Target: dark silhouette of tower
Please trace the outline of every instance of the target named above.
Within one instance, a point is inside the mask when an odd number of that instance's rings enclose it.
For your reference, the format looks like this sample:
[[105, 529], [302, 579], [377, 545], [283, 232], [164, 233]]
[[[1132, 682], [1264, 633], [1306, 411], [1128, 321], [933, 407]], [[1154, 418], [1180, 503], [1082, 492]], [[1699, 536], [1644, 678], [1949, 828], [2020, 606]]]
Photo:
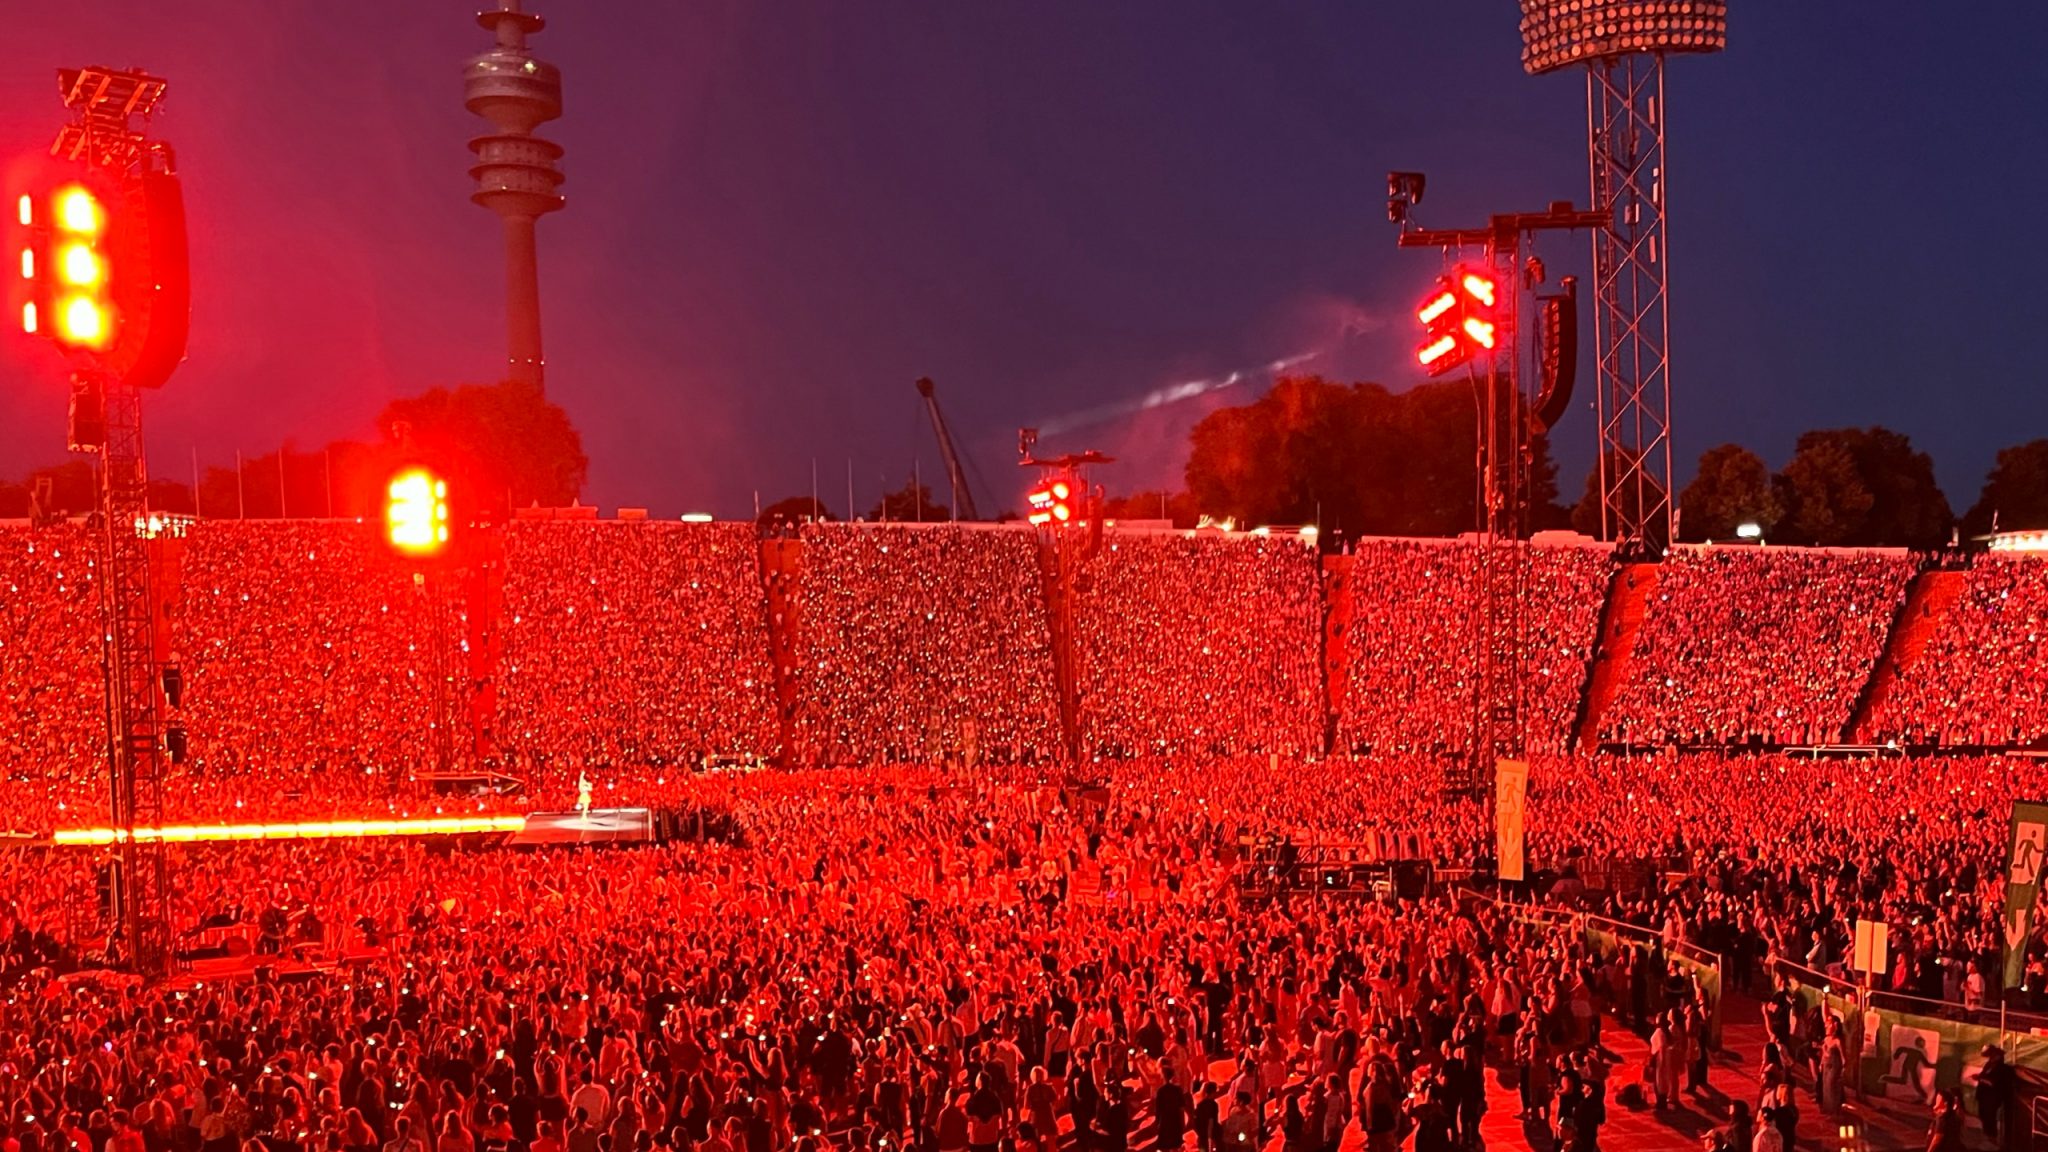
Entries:
[[541, 17], [521, 10], [521, 0], [499, 0], [499, 8], [477, 14], [478, 24], [495, 35], [496, 47], [471, 59], [465, 70], [465, 107], [491, 122], [495, 132], [470, 141], [477, 163], [469, 170], [477, 185], [472, 200], [498, 214], [503, 221], [506, 245], [508, 370], [505, 378], [542, 388], [544, 381], [535, 226], [540, 215], [560, 209], [565, 201], [557, 189], [564, 178], [556, 166], [563, 149], [533, 134], [536, 127], [562, 114], [560, 70], [532, 56], [525, 39], [545, 26]]

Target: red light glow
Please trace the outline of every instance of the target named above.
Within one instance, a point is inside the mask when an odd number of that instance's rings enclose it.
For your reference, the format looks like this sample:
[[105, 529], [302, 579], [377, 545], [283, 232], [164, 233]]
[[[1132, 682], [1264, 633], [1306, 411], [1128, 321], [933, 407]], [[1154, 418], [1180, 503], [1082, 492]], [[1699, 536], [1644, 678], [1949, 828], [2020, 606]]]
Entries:
[[[132, 839], [138, 843], [153, 842], [176, 843], [286, 839], [313, 839], [519, 832], [525, 827], [525, 816], [486, 816], [304, 822], [294, 823], [147, 827], [134, 829]], [[130, 839], [119, 830], [108, 828], [82, 828], [56, 831], [52, 837], [54, 844], [69, 846], [102, 846]]]
[[1496, 329], [1495, 325], [1475, 317], [1467, 317], [1462, 328], [1470, 338], [1485, 349], [1492, 350], [1496, 345]]
[[106, 313], [98, 302], [84, 295], [71, 296], [60, 304], [57, 315], [58, 336], [64, 342], [77, 347], [100, 348], [108, 342], [109, 330]]
[[1458, 340], [1448, 333], [1418, 350], [1418, 361], [1425, 366], [1432, 365], [1456, 349]]
[[57, 192], [55, 217], [60, 228], [67, 232], [87, 236], [96, 235], [102, 230], [103, 214], [99, 200], [87, 189], [80, 185], [71, 185]]
[[1497, 303], [1497, 289], [1494, 281], [1476, 273], [1467, 273], [1462, 280], [1463, 290], [1486, 306], [1491, 307]]
[[1419, 319], [1425, 326], [1432, 323], [1456, 305], [1456, 296], [1446, 290], [1430, 300], [1417, 313]]
[[410, 555], [425, 556], [438, 552], [449, 540], [446, 483], [421, 467], [403, 471], [391, 481], [387, 491], [386, 521], [388, 542], [395, 548]]

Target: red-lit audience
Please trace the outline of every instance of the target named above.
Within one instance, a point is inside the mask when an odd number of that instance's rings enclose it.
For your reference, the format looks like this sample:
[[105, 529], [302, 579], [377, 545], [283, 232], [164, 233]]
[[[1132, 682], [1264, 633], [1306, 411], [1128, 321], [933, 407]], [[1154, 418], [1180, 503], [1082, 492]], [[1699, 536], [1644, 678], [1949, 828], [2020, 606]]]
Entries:
[[797, 619], [798, 737], [804, 755], [831, 764], [893, 762], [955, 758], [994, 763], [1047, 762], [1060, 746], [1059, 710], [1050, 631], [1034, 537], [1022, 528], [813, 524], [803, 527], [804, 566], [795, 597]]
[[1320, 635], [1322, 625], [1315, 552], [1297, 539], [1110, 532], [1076, 578], [1075, 623], [1082, 735], [1085, 746], [1101, 756], [1268, 753], [1299, 757], [1322, 747], [1324, 722]]
[[1910, 555], [1755, 548], [1687, 548], [1674, 551], [1661, 565], [1635, 644], [1633, 672], [1602, 719], [1602, 738], [1629, 745], [1800, 745], [1838, 742], [1843, 738], [1856, 702], [1880, 656], [1917, 562]]
[[181, 718], [188, 729], [193, 767], [210, 775], [240, 775], [252, 791], [309, 769], [411, 771], [430, 764], [434, 691], [432, 641], [439, 615], [456, 618], [379, 540], [376, 526], [342, 521], [208, 521], [195, 526], [185, 541], [177, 595], [166, 605], [185, 686]]
[[[0, 529], [0, 776], [12, 791], [33, 780], [78, 778], [103, 761], [105, 739], [103, 717], [104, 684], [99, 636], [99, 591], [95, 576], [98, 546], [83, 526], [67, 524], [44, 529]], [[0, 827], [32, 826], [32, 814], [10, 804]]]
[[1958, 596], [1934, 619], [1900, 621], [1902, 628], [1924, 630], [1924, 645], [1916, 658], [1904, 662], [1871, 719], [1870, 734], [1917, 746], [1925, 744], [1977, 747], [2035, 743], [2048, 736], [2048, 564], [2037, 557], [1982, 556], [1967, 573], [1934, 573], [1929, 579], [1959, 581]]
[[[1341, 642], [1348, 678], [1339, 712], [1338, 743], [1341, 748], [1385, 754], [1433, 753], [1458, 755], [1470, 748], [1480, 682], [1477, 636], [1480, 552], [1470, 545], [1452, 542], [1374, 540], [1359, 544], [1331, 597], [1349, 596], [1350, 614]], [[1528, 638], [1524, 666], [1529, 750], [1554, 753], [1568, 746], [1585, 681], [1609, 569], [1606, 553], [1594, 549], [1534, 547], [1528, 553], [1528, 597], [1522, 623]]]
[[[923, 769], [747, 778], [741, 806], [751, 847], [713, 843], [593, 852], [438, 852], [413, 844], [270, 845], [180, 850], [178, 923], [250, 917], [267, 952], [342, 951], [355, 961], [296, 979], [132, 988], [21, 975], [34, 994], [0, 1005], [1, 1116], [7, 1135], [38, 1151], [100, 1129], [109, 1145], [256, 1146], [284, 1152], [426, 1145], [440, 1152], [528, 1149], [1085, 1149], [1337, 1147], [1355, 1126], [1375, 1148], [1413, 1129], [1439, 1148], [1473, 1140], [1485, 1109], [1489, 1057], [1523, 1066], [1529, 1110], [1568, 1142], [1591, 1142], [1604, 1118], [1606, 1065], [1596, 1057], [1598, 1011], [1612, 968], [1579, 937], [1441, 899], [1243, 905], [1228, 896], [1223, 844], [1181, 836], [1182, 811], [1154, 812], [1149, 801], [1073, 809], [1047, 791], [952, 783]], [[1172, 857], [1165, 884], [1141, 890], [1073, 883], [1107, 863], [1159, 857]], [[0, 919], [34, 934], [13, 903]]]
[[696, 764], [706, 757], [768, 757], [778, 750], [774, 690], [756, 532], [748, 524], [606, 523], [515, 523], [507, 530], [495, 742], [525, 769], [541, 763], [572, 777], [582, 765]]

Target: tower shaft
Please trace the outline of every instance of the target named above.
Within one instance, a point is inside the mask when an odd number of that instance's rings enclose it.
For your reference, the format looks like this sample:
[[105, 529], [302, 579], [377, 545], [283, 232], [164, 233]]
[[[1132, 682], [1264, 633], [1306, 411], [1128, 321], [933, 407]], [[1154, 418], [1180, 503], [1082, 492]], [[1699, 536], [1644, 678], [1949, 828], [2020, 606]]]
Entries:
[[507, 215], [503, 217], [506, 253], [506, 291], [508, 358], [507, 379], [539, 389], [544, 388], [544, 362], [542, 352], [535, 217]]
[[477, 160], [469, 172], [477, 183], [471, 200], [501, 216], [505, 234], [507, 363], [505, 379], [543, 388], [544, 378], [535, 223], [539, 217], [564, 206], [558, 189], [564, 177], [556, 166], [563, 149], [533, 133], [538, 126], [562, 114], [560, 70], [532, 56], [526, 38], [545, 26], [540, 16], [522, 11], [520, 0], [499, 0], [500, 7], [478, 14], [478, 24], [493, 34], [494, 47], [470, 60], [465, 73], [465, 103], [470, 111], [490, 121], [494, 131], [470, 141]]

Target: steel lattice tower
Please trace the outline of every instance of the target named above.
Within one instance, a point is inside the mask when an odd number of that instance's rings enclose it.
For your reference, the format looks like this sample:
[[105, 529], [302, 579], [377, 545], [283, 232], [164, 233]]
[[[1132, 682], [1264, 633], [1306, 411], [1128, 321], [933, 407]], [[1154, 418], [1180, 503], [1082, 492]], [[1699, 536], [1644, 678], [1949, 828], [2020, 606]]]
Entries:
[[[164, 706], [156, 641], [156, 593], [152, 579], [148, 480], [143, 438], [141, 388], [160, 386], [175, 360], [154, 377], [119, 370], [97, 361], [73, 371], [74, 413], [80, 398], [103, 416], [99, 435], [73, 436], [72, 450], [97, 454], [100, 485], [100, 590], [111, 823], [116, 835], [112, 896], [113, 936], [121, 942], [124, 961], [139, 973], [152, 978], [168, 973], [174, 961], [170, 919], [170, 878], [164, 843], [158, 838], [138, 839], [135, 830], [161, 827], [164, 780]], [[59, 72], [59, 91], [75, 119], [61, 130], [51, 152], [128, 185], [174, 171], [173, 155], [165, 143], [149, 139], [143, 128], [164, 96], [165, 81], [145, 74], [92, 67]]]
[[1659, 549], [1672, 538], [1673, 522], [1665, 69], [1668, 54], [1719, 52], [1726, 43], [1726, 4], [1720, 0], [1521, 0], [1524, 68], [1534, 76], [1582, 64], [1587, 68], [1589, 168], [1593, 206], [1611, 217], [1610, 226], [1594, 235], [1593, 313], [1603, 537], [1631, 550]]

